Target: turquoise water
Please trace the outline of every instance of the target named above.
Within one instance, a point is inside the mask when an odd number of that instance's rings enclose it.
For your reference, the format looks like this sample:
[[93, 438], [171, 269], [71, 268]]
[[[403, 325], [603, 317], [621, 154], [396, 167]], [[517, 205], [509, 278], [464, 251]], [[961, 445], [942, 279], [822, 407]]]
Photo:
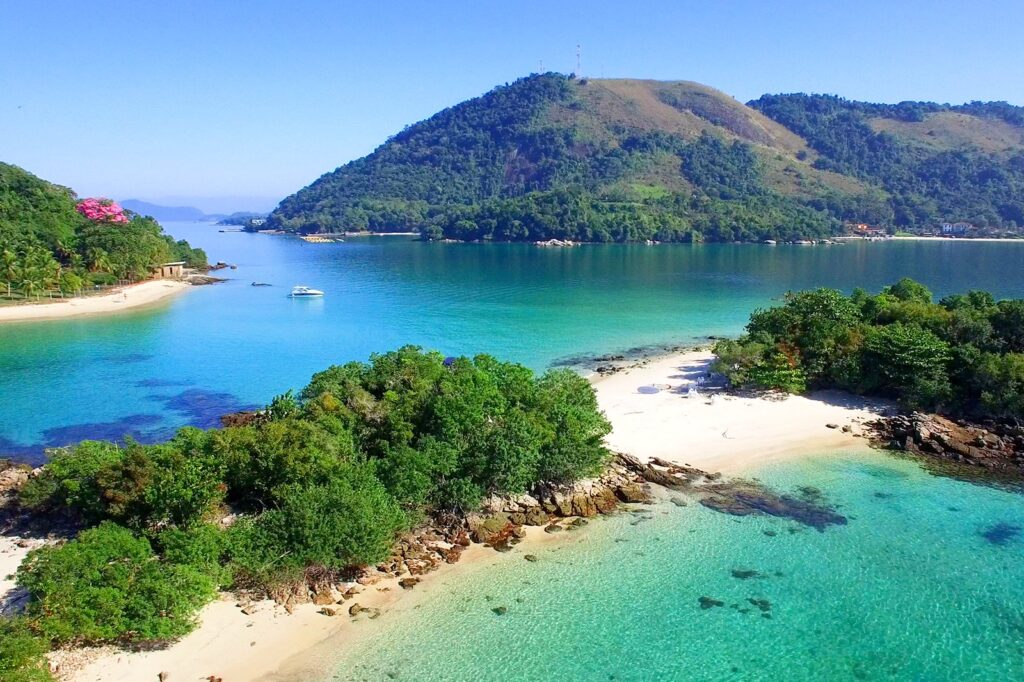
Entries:
[[[644, 515], [628, 514], [595, 521], [562, 544], [528, 549], [540, 558], [536, 563], [522, 561], [522, 549], [427, 589], [418, 607], [362, 624], [373, 637], [347, 637], [320, 647], [337, 680], [1019, 680], [1024, 679], [1024, 541], [1020, 536], [985, 538], [997, 523], [1024, 528], [1024, 508], [1018, 495], [931, 476], [911, 463], [868, 451], [774, 466], [760, 477], [778, 490], [816, 485], [850, 522], [820, 532], [772, 517], [732, 517], [691, 504], [684, 508], [661, 502]], [[702, 595], [722, 600], [726, 605], [705, 610], [697, 603]], [[767, 599], [769, 620], [747, 599]], [[731, 570], [757, 570], [762, 577], [737, 579]], [[509, 608], [503, 617], [491, 612], [496, 605]]]
[[[194, 290], [155, 310], [95, 319], [0, 326], [0, 452], [37, 460], [44, 448], [88, 438], [120, 438], [125, 432], [146, 441], [165, 437], [181, 424], [213, 425], [224, 412], [267, 403], [274, 394], [304, 385], [313, 371], [412, 342], [451, 354], [488, 352], [541, 369], [581, 353], [598, 353], [740, 332], [750, 312], [792, 289], [829, 285], [847, 290], [859, 285], [874, 289], [907, 275], [920, 279], [941, 294], [973, 287], [989, 289], [1001, 296], [1024, 296], [1024, 244], [911, 242], [820, 247], [739, 245], [587, 246], [570, 249], [547, 249], [526, 245], [423, 244], [404, 237], [357, 239], [334, 245], [312, 245], [292, 238], [219, 232], [208, 224], [168, 223], [167, 230], [207, 249], [212, 259], [236, 263], [239, 269], [222, 271], [229, 283]], [[290, 300], [285, 294], [297, 283], [327, 290], [324, 300]], [[269, 282], [273, 287], [249, 287], [253, 280]]]

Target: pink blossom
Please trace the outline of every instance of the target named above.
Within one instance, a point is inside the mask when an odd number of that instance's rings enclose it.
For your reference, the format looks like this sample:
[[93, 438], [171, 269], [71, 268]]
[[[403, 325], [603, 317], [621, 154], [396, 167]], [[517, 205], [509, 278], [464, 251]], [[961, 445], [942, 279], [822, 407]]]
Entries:
[[129, 222], [128, 218], [124, 213], [124, 209], [119, 205], [111, 200], [104, 198], [89, 198], [80, 201], [76, 207], [79, 213], [96, 222], [103, 222], [121, 224]]

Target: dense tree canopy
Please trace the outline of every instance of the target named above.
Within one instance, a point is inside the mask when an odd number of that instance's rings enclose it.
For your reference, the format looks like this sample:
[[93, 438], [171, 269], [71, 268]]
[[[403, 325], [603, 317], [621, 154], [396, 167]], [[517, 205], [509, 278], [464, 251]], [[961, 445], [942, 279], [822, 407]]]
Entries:
[[124, 213], [124, 221], [92, 220], [76, 210], [76, 196], [69, 190], [46, 182], [15, 166], [0, 163], [0, 283], [5, 293], [16, 291], [26, 296], [35, 296], [46, 290], [59, 290], [65, 293], [73, 293], [92, 283], [108, 283], [121, 279], [148, 279], [153, 265], [180, 260], [194, 267], [205, 267], [207, 259], [205, 253], [183, 241], [176, 242], [162, 232], [160, 225], [153, 218]]
[[934, 304], [932, 293], [920, 283], [905, 278], [872, 296], [859, 289], [850, 297], [829, 288], [788, 294], [784, 305], [753, 313], [743, 338], [718, 344], [716, 367], [736, 384], [798, 392], [808, 388], [833, 387], [896, 398], [909, 407], [945, 410], [962, 415], [1018, 420], [1024, 418], [1024, 356], [1020, 344], [1024, 336], [1024, 300], [995, 301], [987, 292], [976, 291], [946, 297]]
[[[87, 442], [59, 451], [20, 491], [20, 502], [30, 510], [78, 520], [87, 529], [66, 544], [34, 550], [18, 572], [18, 581], [32, 596], [26, 615], [0, 632], [0, 651], [9, 652], [23, 681], [40, 679], [39, 655], [52, 643], [166, 640], [187, 632], [198, 609], [221, 585], [265, 589], [300, 579], [307, 568], [336, 569], [377, 563], [388, 555], [399, 533], [420, 521], [427, 514], [476, 508], [488, 493], [523, 493], [543, 481], [566, 482], [598, 473], [610, 456], [602, 442], [611, 427], [598, 410], [593, 389], [583, 377], [563, 369], [537, 376], [525, 367], [485, 356], [453, 358], [408, 347], [318, 372], [298, 395], [283, 394], [247, 425], [207, 431], [187, 427], [162, 444]], [[217, 525], [230, 508], [240, 515], [228, 530]]]
[[[933, 227], [941, 221], [970, 221], [981, 226], [1024, 227], [1024, 146], [1019, 142], [1024, 109], [1003, 103], [975, 103], [956, 107], [931, 103], [867, 104], [827, 96], [767, 95], [746, 107], [695, 83], [676, 88], [632, 80], [633, 89], [609, 91], [598, 84], [550, 73], [527, 77], [450, 108], [395, 135], [371, 154], [326, 174], [282, 202], [269, 218], [268, 226], [300, 232], [370, 229], [380, 231], [418, 230], [430, 238], [513, 241], [556, 238], [591, 241], [716, 241], [814, 238], [834, 234], [845, 220], [899, 227]], [[957, 124], [968, 141], [943, 139], [931, 130], [924, 143], [889, 126], [876, 131], [871, 121], [926, 125], [930, 115], [953, 113], [964, 117]], [[984, 127], [993, 121], [1018, 131], [1005, 149], [993, 150]], [[653, 98], [686, 116], [678, 119], [654, 108]], [[760, 112], [789, 129], [771, 131]], [[790, 143], [778, 141], [795, 132]]]
[[[819, 155], [814, 164], [820, 168], [854, 176], [879, 185], [890, 195], [894, 225], [901, 227], [933, 226], [942, 221], [968, 221], [981, 226], [1024, 227], [1024, 150], [1020, 146], [994, 151], [979, 147], [949, 147], [914, 144], [892, 132], [873, 129], [871, 120], [885, 119], [904, 122], [924, 122], [929, 115], [945, 112], [967, 114], [982, 120], [995, 120], [1018, 128], [1018, 137], [1024, 126], [1024, 107], [1016, 107], [1003, 102], [975, 102], [957, 107], [925, 102], [905, 102], [895, 105], [873, 104], [846, 100], [835, 96], [792, 94], [788, 95], [766, 95], [749, 104], [802, 136]], [[925, 134], [935, 139], [938, 135], [933, 128]]]

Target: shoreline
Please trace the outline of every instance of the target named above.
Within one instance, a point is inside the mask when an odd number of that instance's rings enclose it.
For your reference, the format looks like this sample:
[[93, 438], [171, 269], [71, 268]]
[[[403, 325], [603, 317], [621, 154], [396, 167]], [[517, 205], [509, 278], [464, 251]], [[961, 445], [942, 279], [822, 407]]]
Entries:
[[[685, 389], [706, 373], [714, 356], [710, 351], [675, 349], [628, 364], [610, 374], [590, 376], [599, 404], [614, 427], [607, 439], [608, 446], [645, 462], [651, 457], [733, 476], [775, 462], [869, 446], [859, 426], [888, 405], [837, 393], [779, 398], [706, 393], [688, 397]], [[132, 652], [114, 647], [60, 651], [50, 657], [64, 682], [123, 682], [156, 678], [165, 671], [173, 679], [204, 679], [211, 675], [229, 680], [261, 680], [268, 682], [307, 679], [313, 670], [322, 671], [342, 638], [371, 636], [375, 628], [359, 626], [368, 616], [350, 617], [348, 610], [355, 602], [368, 609], [380, 609], [382, 618], [399, 617], [429, 595], [485, 561], [521, 560], [525, 551], [551, 543], [566, 543], [575, 533], [548, 534], [540, 527], [526, 527], [527, 536], [515, 551], [504, 555], [480, 543], [469, 546], [459, 562], [421, 576], [422, 582], [411, 590], [402, 589], [397, 576], [363, 587], [355, 598], [333, 605], [337, 616], [322, 615], [322, 606], [303, 602], [287, 609], [269, 600], [256, 602], [243, 613], [245, 600], [226, 592], [200, 612], [198, 629], [163, 650]]]
[[934, 241], [957, 242], [1001, 242], [1024, 243], [1024, 238], [971, 237], [956, 237], [934, 236], [893, 236], [890, 238], [894, 240], [913, 241]]
[[165, 301], [186, 291], [192, 285], [186, 282], [171, 280], [149, 280], [140, 283], [120, 288], [108, 294], [67, 299], [54, 302], [44, 302], [0, 306], [0, 324], [7, 322], [25, 322], [54, 320], [114, 314], [129, 310], [136, 310]]

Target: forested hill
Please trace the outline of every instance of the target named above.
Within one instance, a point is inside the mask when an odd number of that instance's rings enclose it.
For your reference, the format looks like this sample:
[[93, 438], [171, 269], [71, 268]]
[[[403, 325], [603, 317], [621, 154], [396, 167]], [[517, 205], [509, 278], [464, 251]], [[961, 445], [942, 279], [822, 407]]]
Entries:
[[870, 105], [824, 96], [790, 95], [767, 96], [745, 105], [712, 88], [689, 82], [578, 79], [551, 73], [524, 78], [457, 105], [403, 130], [370, 154], [330, 172], [280, 203], [267, 226], [300, 232], [371, 229], [381, 231], [421, 230], [427, 237], [496, 240], [572, 239], [581, 241], [794, 239], [835, 234], [846, 220], [908, 228], [955, 220], [1007, 228], [1024, 223], [1020, 188], [1024, 187], [1024, 109], [1000, 103], [951, 106], [928, 104]]
[[139, 216], [106, 199], [79, 200], [72, 190], [48, 182], [14, 165], [0, 163], [0, 296], [7, 298], [34, 297], [45, 291], [59, 290], [65, 293], [73, 293], [96, 284], [107, 284], [126, 279], [148, 279], [153, 265], [173, 260], [181, 260], [199, 268], [206, 265], [206, 254], [183, 241], [175, 241], [163, 232], [161, 226], [151, 218]]

